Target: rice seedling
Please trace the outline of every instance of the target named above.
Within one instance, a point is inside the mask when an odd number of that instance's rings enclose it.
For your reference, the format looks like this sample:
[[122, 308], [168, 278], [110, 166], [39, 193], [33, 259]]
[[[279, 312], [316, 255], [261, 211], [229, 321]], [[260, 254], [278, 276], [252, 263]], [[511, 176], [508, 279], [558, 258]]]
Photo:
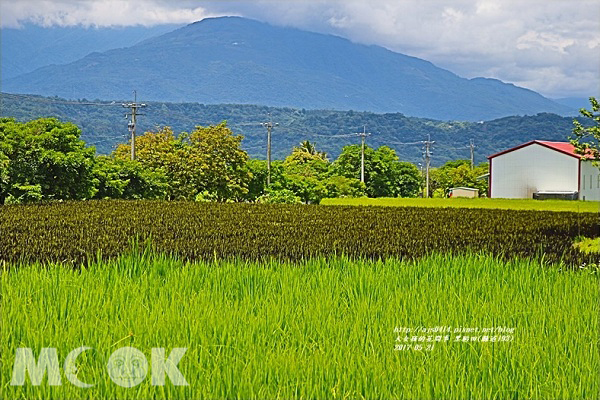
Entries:
[[[318, 258], [292, 263], [277, 261], [252, 262], [242, 259], [191, 262], [142, 250], [107, 260], [94, 261], [76, 270], [61, 263], [16, 265], [0, 274], [2, 321], [0, 337], [1, 398], [406, 398], [596, 398], [600, 388], [597, 375], [600, 365], [598, 329], [600, 312], [599, 275], [593, 270], [565, 270], [563, 265], [548, 266], [536, 261], [502, 261], [491, 256], [472, 253], [458, 256], [435, 254], [414, 261], [335, 258]], [[140, 350], [150, 361], [152, 348], [188, 348], [178, 367], [190, 386], [174, 386], [168, 377], [165, 386], [152, 385], [150, 375], [134, 388], [124, 388], [111, 381], [106, 366], [112, 352], [127, 345]], [[44, 347], [56, 347], [61, 365], [68, 352], [81, 346], [92, 347], [77, 359], [77, 379], [95, 386], [86, 389], [72, 385], [61, 370], [62, 386], [50, 386], [46, 376], [39, 385], [10, 386], [10, 382], [17, 347], [31, 347], [36, 357]]]
[[474, 208], [520, 210], [560, 211], [596, 213], [600, 212], [600, 202], [594, 201], [548, 200], [520, 199], [470, 198], [333, 198], [321, 200], [321, 204], [328, 205], [381, 206], [412, 207], [433, 207]]

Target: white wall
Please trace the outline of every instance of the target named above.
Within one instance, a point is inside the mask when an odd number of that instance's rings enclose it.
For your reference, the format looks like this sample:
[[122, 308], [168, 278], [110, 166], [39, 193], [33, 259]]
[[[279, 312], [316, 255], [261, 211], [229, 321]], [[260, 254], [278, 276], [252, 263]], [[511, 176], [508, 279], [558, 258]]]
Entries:
[[581, 166], [580, 187], [580, 192], [579, 199], [582, 200], [585, 198], [585, 200], [589, 200], [600, 201], [600, 168], [593, 166], [591, 161], [583, 161]]
[[579, 159], [535, 143], [527, 146], [498, 156], [491, 159], [491, 198], [532, 198], [535, 191], [578, 191]]

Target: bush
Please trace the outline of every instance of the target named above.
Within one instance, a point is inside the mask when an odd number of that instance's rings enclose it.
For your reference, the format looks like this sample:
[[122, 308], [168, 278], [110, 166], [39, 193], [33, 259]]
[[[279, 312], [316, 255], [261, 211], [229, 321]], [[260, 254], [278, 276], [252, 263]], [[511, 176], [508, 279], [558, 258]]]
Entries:
[[41, 200], [43, 196], [40, 185], [12, 185], [12, 193], [8, 195], [5, 201], [6, 204], [21, 204], [37, 202]]
[[296, 196], [291, 190], [285, 189], [279, 190], [267, 190], [267, 193], [259, 197], [257, 201], [260, 203], [269, 204], [298, 204], [302, 203], [300, 197]]

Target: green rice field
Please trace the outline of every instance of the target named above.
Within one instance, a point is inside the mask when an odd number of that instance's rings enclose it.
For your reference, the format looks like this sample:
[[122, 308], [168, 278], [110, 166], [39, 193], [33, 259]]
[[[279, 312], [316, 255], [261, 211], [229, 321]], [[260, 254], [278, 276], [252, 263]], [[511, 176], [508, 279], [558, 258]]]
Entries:
[[[457, 257], [433, 255], [416, 262], [318, 259], [297, 263], [272, 262], [254, 263], [245, 261], [187, 262], [142, 251], [76, 270], [59, 264], [23, 265], [1, 275], [2, 330], [0, 347], [2, 375], [1, 398], [460, 398], [598, 398], [600, 358], [598, 336], [600, 305], [597, 270], [558, 270], [532, 261], [502, 262], [488, 256], [474, 255]], [[119, 387], [108, 378], [105, 365], [110, 354], [120, 346], [133, 346], [149, 356], [152, 347], [188, 348], [178, 367], [190, 386], [152, 386], [149, 378], [134, 388]], [[64, 380], [61, 386], [8, 385], [16, 347], [33, 347], [35, 355], [44, 347], [57, 347], [61, 362], [69, 351], [81, 346], [93, 347], [78, 359], [77, 378], [95, 386], [82, 389]], [[449, 333], [416, 333], [417, 328], [449, 327]]]
[[466, 198], [352, 198], [337, 198], [333, 199], [323, 199], [320, 204], [327, 205], [382, 206], [413, 207], [432, 207], [436, 208], [443, 207], [472, 208], [497, 209], [526, 210], [557, 211], [584, 212], [600, 213], [600, 202], [594, 201], [545, 200], [521, 199], [501, 199], [479, 198], [472, 199]]
[[[224, 204], [152, 201], [86, 201], [0, 207], [0, 399], [231, 398], [394, 398], [449, 399], [559, 398], [597, 399], [600, 392], [600, 253], [586, 250], [600, 239], [599, 213], [487, 209]], [[29, 374], [19, 381], [17, 357], [20, 348], [30, 348], [33, 355], [32, 371], [46, 360], [37, 356], [54, 347], [59, 376]], [[114, 359], [114, 354], [129, 347], [141, 352], [136, 359]], [[115, 371], [138, 381], [124, 388], [114, 378]], [[178, 369], [187, 386], [166, 370], [162, 363]], [[186, 349], [178, 360], [166, 357], [179, 349]], [[68, 355], [81, 347], [85, 348], [74, 362]], [[163, 357], [155, 358], [156, 348], [164, 349]], [[147, 371], [139, 365], [142, 358], [147, 360]]]

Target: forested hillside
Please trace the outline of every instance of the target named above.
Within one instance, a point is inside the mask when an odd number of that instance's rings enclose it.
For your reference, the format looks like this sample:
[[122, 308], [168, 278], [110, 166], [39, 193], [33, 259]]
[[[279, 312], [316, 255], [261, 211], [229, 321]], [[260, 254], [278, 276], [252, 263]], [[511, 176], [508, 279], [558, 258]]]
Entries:
[[[289, 155], [293, 147], [303, 140], [310, 140], [317, 143], [319, 149], [328, 153], [331, 159], [337, 157], [345, 145], [359, 143], [360, 138], [350, 136], [336, 137], [364, 130], [363, 126], [372, 134], [366, 142], [374, 147], [387, 145], [395, 149], [401, 160], [417, 163], [422, 160], [422, 146], [418, 144], [402, 144], [426, 140], [429, 134], [434, 141], [432, 165], [440, 165], [449, 160], [469, 157], [469, 140], [474, 138], [476, 162], [485, 161], [487, 156], [501, 150], [533, 139], [562, 141], [567, 139], [573, 127], [572, 118], [544, 113], [533, 116], [515, 116], [477, 123], [439, 121], [405, 116], [399, 113], [381, 114], [351, 111], [311, 110], [269, 107], [253, 105], [207, 105], [195, 103], [163, 103], [149, 102], [138, 120], [138, 133], [169, 125], [177, 133], [184, 131], [190, 132], [198, 125], [206, 126], [226, 121], [234, 133], [244, 135], [242, 146], [252, 158], [266, 158], [266, 130], [259, 124], [266, 121], [270, 112], [274, 122], [280, 123], [273, 131], [273, 158], [282, 159]], [[74, 123], [82, 129], [82, 138], [90, 145], [94, 145], [99, 153], [110, 153], [118, 144], [128, 141], [126, 111], [119, 102], [93, 102], [83, 99], [79, 102], [73, 102], [62, 99], [8, 94], [3, 93], [1, 97], [1, 115], [14, 117], [23, 122], [36, 118], [51, 116]]]

